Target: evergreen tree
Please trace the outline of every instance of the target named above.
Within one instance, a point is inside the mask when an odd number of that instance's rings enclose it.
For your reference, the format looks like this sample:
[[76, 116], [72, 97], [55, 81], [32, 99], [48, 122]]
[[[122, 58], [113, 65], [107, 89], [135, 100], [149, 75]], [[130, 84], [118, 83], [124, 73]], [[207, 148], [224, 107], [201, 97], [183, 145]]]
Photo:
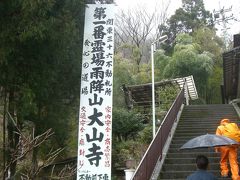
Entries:
[[195, 31], [197, 29], [204, 26], [213, 27], [213, 21], [211, 13], [205, 9], [204, 5], [203, 0], [182, 0], [182, 7], [176, 10], [174, 15], [171, 16], [167, 23], [167, 29], [166, 33], [167, 33], [170, 40], [174, 40], [175, 39], [177, 34], [180, 33], [191, 33]]
[[167, 65], [164, 70], [164, 74], [165, 78], [169, 78], [184, 77], [188, 76], [193, 75], [194, 80], [199, 94], [199, 97], [204, 99], [205, 100], [206, 89], [206, 85], [208, 81], [208, 79], [211, 74], [213, 70], [213, 64], [212, 56], [213, 55], [208, 52], [203, 52], [202, 54], [199, 50], [199, 44], [193, 43], [192, 38], [192, 37], [187, 34], [179, 34], [176, 39], [176, 44], [174, 48], [174, 52], [172, 58]]
[[[39, 1], [19, 0], [0, 1], [0, 69], [1, 73], [0, 80], [0, 86], [6, 91], [8, 99], [8, 110], [13, 119], [17, 122], [17, 126], [21, 128], [26, 120], [34, 122], [37, 135], [47, 129], [51, 128], [55, 131], [56, 137], [54, 145], [63, 146], [67, 133], [67, 118], [71, 110], [70, 105], [73, 105], [79, 97], [79, 86], [80, 78], [82, 35], [84, 8], [84, 0], [43, 0]], [[10, 149], [15, 149], [19, 141], [19, 139], [16, 128], [12, 121], [8, 118], [7, 126], [8, 136], [8, 156], [7, 161], [11, 161]], [[10, 176], [14, 177], [16, 170], [16, 163], [10, 167]], [[37, 153], [37, 148], [33, 156], [33, 165], [36, 163]]]

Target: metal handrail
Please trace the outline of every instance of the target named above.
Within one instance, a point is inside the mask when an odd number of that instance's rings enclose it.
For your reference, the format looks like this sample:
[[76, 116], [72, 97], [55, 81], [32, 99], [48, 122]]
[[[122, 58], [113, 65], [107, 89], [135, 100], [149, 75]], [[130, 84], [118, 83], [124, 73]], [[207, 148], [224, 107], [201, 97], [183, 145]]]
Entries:
[[158, 160], [162, 160], [163, 150], [164, 146], [168, 138], [169, 134], [176, 119], [181, 106], [184, 102], [184, 88], [182, 88], [172, 105], [164, 119], [159, 128], [154, 139], [152, 141], [144, 155], [134, 174], [133, 175], [132, 180], [149, 180], [151, 177]]

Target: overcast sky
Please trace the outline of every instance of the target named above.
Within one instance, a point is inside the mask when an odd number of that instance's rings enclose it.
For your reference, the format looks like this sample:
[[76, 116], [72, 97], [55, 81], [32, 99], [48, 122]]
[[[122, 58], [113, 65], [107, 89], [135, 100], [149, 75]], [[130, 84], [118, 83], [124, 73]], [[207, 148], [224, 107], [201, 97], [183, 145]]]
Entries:
[[[225, 14], [227, 18], [228, 17], [232, 15], [240, 21], [240, 0], [204, 0], [205, 8], [207, 10], [211, 12], [213, 12], [213, 10], [218, 11], [221, 9], [219, 8], [229, 9], [232, 5], [232, 11]], [[146, 7], [149, 11], [153, 11], [156, 4], [159, 4], [160, 0], [116, 0], [114, 1], [118, 4], [117, 8], [122, 9], [134, 8], [138, 5]], [[229, 30], [229, 34], [233, 34], [240, 33], [240, 22], [232, 21], [228, 24]], [[172, 15], [174, 13], [177, 8], [181, 7], [181, 0], [169, 0], [171, 1], [169, 10], [168, 14]], [[221, 26], [216, 28], [221, 29]], [[166, 3], [167, 0], [165, 0]]]

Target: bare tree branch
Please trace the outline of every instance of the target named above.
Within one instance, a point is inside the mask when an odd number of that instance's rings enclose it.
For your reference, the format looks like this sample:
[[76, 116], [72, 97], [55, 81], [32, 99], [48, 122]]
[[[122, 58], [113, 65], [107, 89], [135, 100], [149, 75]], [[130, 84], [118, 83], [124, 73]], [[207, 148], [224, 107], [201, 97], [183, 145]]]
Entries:
[[[54, 134], [51, 129], [49, 129], [43, 133], [35, 137], [33, 132], [32, 135], [25, 135], [21, 129], [17, 126], [17, 124], [8, 111], [7, 113], [9, 117], [16, 129], [14, 133], [18, 134], [19, 138], [19, 141], [15, 149], [10, 149], [11, 155], [11, 159], [6, 166], [4, 170], [5, 174], [11, 166], [11, 165], [24, 158], [30, 153], [32, 152], [34, 148], [38, 147], [50, 137]], [[43, 163], [42, 165], [38, 167], [35, 171], [30, 171], [29, 170], [27, 174], [22, 174], [22, 178], [25, 179], [32, 179], [29, 177], [34, 177], [45, 167], [52, 163], [53, 161], [62, 150], [63, 149], [58, 149], [52, 152], [51, 150], [50, 152], [47, 157], [48, 157]]]
[[[15, 150], [12, 150], [11, 156], [11, 160], [6, 166], [4, 172], [6, 173], [10, 166], [14, 163], [23, 158], [28, 154], [35, 148], [39, 146], [44, 142], [51, 136], [54, 134], [51, 129], [48, 130], [40, 135], [36, 137], [29, 136], [25, 136], [20, 129], [16, 126], [16, 128], [18, 132], [14, 132], [18, 134], [19, 134], [19, 138], [20, 138], [19, 142], [17, 145]], [[15, 121], [12, 118], [12, 120], [14, 123], [16, 125]]]
[[158, 38], [162, 32], [162, 27], [166, 22], [168, 16], [167, 12], [171, 1], [167, 1], [161, 0], [161, 4], [155, 4], [155, 11], [150, 11], [144, 7], [139, 5], [133, 10], [124, 11], [122, 10], [116, 18], [116, 32], [118, 44], [117, 48], [121, 46], [121, 43], [127, 44], [135, 46], [139, 48], [140, 54], [136, 62], [138, 66], [144, 57], [149, 57], [149, 53], [147, 48], [149, 40]]
[[[163, 32], [162, 26], [165, 25], [167, 20], [169, 16], [169, 12], [168, 14], [170, 3], [171, 5], [171, 0], [167, 1], [161, 0], [160, 2], [159, 0], [159, 5], [156, 5], [155, 12], [157, 12], [156, 18], [154, 24], [158, 25], [155, 27], [156, 33], [155, 31], [154, 37], [156, 37], [155, 39], [159, 38], [162, 34], [162, 30]], [[157, 7], [161, 7], [161, 10], [158, 10]]]

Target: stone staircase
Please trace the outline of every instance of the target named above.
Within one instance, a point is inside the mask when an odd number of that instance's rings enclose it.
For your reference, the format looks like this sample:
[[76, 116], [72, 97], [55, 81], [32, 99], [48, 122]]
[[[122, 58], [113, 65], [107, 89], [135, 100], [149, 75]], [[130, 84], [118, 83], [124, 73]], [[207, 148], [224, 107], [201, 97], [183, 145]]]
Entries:
[[210, 164], [209, 170], [213, 173], [220, 179], [230, 180], [232, 178], [221, 178], [219, 166], [220, 155], [214, 152], [214, 148], [199, 149], [187, 150], [179, 150], [180, 147], [189, 140], [197, 136], [207, 134], [205, 133], [215, 134], [216, 129], [219, 124], [220, 120], [224, 118], [229, 118], [233, 122], [237, 122], [238, 116], [235, 110], [232, 105], [224, 104], [218, 105], [195, 105], [185, 106], [184, 108], [177, 127], [170, 146], [166, 157], [160, 173], [158, 179], [164, 180], [185, 180], [187, 176], [196, 170], [195, 159], [198, 154], [202, 154], [207, 156], [209, 160]]

